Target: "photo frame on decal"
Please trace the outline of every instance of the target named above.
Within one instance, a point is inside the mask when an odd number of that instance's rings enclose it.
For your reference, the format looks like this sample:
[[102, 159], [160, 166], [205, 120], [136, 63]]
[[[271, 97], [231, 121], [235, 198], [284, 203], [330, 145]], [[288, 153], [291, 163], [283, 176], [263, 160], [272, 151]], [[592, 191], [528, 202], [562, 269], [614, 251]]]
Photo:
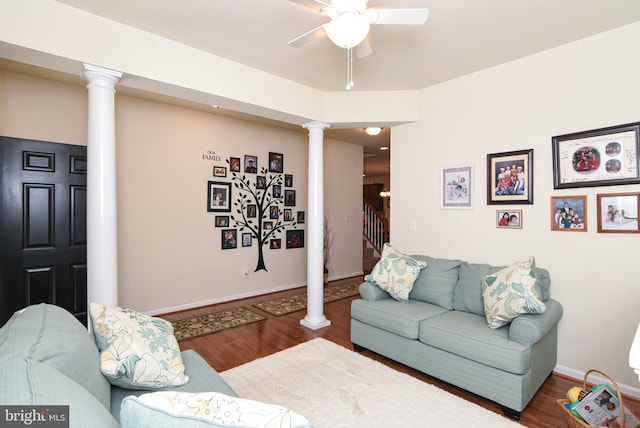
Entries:
[[231, 211], [231, 202], [232, 188], [231, 183], [211, 181], [208, 181], [207, 204], [207, 212], [227, 212]]

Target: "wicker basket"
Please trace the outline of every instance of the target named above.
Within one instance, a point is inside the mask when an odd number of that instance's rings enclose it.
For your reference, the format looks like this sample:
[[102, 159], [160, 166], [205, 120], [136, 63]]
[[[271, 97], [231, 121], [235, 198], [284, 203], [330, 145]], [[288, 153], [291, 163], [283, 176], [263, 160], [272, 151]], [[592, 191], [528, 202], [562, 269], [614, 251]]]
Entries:
[[[592, 373], [597, 373], [607, 378], [615, 388], [619, 400], [620, 406], [619, 408], [621, 416], [620, 421], [620, 428], [624, 428], [625, 427], [623, 398], [618, 385], [610, 376], [598, 370], [593, 369], [585, 372], [582, 389], [586, 391], [587, 389], [587, 377]], [[588, 424], [571, 413], [571, 411], [565, 407], [565, 404], [569, 403], [569, 399], [560, 399], [556, 401], [561, 407], [569, 428], [587, 428], [592, 427], [595, 425]]]

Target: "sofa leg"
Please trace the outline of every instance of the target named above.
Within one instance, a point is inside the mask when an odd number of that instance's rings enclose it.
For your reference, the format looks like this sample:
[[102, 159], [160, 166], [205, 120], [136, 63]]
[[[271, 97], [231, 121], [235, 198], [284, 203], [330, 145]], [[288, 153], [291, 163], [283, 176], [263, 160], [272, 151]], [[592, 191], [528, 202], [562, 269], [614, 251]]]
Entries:
[[367, 349], [357, 344], [353, 343], [352, 342], [355, 351], [358, 352], [362, 352], [366, 350]]
[[503, 412], [506, 417], [516, 420], [520, 420], [521, 414], [521, 412], [505, 407], [503, 407]]

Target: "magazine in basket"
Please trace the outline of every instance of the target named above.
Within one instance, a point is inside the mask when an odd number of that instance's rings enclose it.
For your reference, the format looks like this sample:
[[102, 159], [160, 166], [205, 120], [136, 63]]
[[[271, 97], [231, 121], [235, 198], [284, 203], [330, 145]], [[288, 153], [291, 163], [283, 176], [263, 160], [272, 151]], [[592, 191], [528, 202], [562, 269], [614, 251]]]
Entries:
[[[620, 409], [620, 403], [615, 393], [615, 389], [610, 385], [606, 384], [602, 384], [595, 387], [580, 401], [574, 404], [571, 408], [572, 412], [580, 416], [588, 424], [600, 426], [619, 426]], [[625, 427], [635, 427], [640, 426], [640, 422], [629, 410], [625, 408]]]

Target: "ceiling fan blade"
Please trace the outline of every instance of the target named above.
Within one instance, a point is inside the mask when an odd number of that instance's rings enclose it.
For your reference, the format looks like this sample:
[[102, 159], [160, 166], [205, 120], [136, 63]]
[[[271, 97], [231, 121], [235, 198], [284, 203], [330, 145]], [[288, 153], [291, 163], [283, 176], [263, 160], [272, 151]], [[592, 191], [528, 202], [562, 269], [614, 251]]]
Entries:
[[367, 38], [361, 42], [361, 43], [354, 47], [355, 52], [357, 57], [359, 58], [363, 58], [368, 56], [372, 54], [373, 52], [370, 44]]
[[375, 13], [378, 17], [371, 23], [374, 24], [406, 25], [420, 25], [425, 23], [429, 15], [429, 10], [426, 8], [414, 8], [412, 9], [369, 9], [369, 12]]
[[324, 28], [327, 24], [327, 22], [295, 38], [288, 42], [288, 45], [292, 47], [299, 47], [306, 44], [324, 37], [326, 33], [320, 30]]

